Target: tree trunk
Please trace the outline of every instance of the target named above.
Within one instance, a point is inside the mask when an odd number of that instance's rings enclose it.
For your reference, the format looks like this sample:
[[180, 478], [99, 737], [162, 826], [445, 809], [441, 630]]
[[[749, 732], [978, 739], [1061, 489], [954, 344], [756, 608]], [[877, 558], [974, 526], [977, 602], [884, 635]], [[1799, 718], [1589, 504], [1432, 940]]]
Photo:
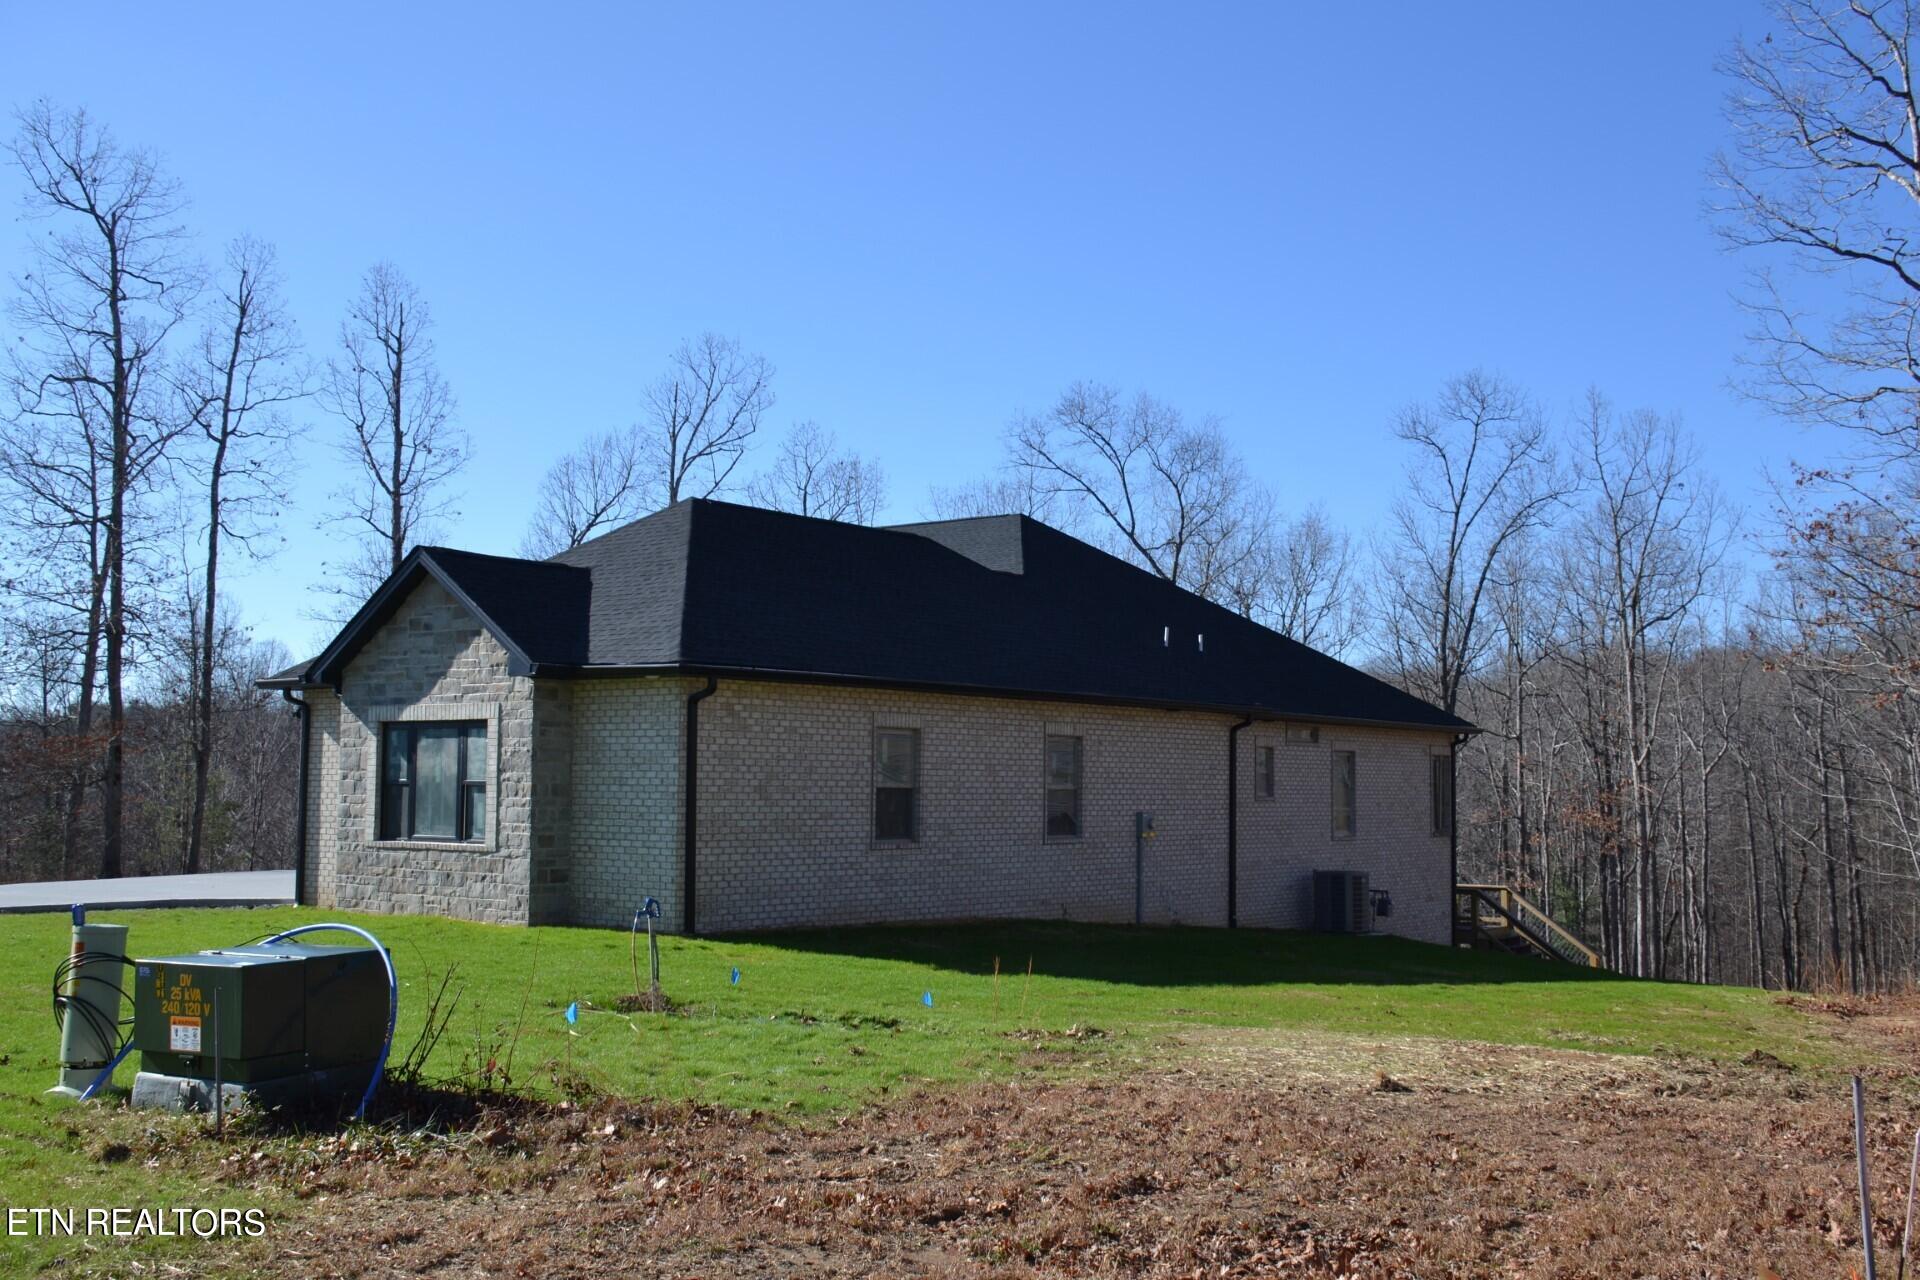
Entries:
[[[185, 871], [195, 875], [201, 869], [213, 747], [213, 700], [217, 615], [217, 599], [221, 520], [221, 482], [229, 442], [224, 428], [216, 447], [209, 482], [209, 524], [203, 606], [196, 664], [194, 700], [195, 737], [193, 750], [194, 784]], [[227, 395], [231, 396], [231, 379], [229, 375]]]
[[126, 648], [125, 538], [131, 459], [131, 393], [122, 314], [122, 293], [117, 246], [110, 239], [107, 275], [113, 363], [111, 468], [108, 523], [106, 531], [104, 567], [107, 579], [108, 602], [105, 626], [108, 705], [108, 737], [101, 785], [103, 837], [100, 877], [117, 879], [123, 872], [124, 838], [124, 762], [125, 740], [124, 672]]
[[1750, 961], [1755, 985], [1766, 988], [1766, 952], [1765, 921], [1757, 833], [1755, 827], [1751, 768], [1742, 761], [1744, 811], [1747, 844], [1751, 922], [1751, 944]]
[[392, 439], [392, 452], [389, 490], [390, 512], [390, 572], [398, 569], [405, 555], [404, 502], [406, 487], [404, 460], [405, 439], [403, 374], [405, 358], [405, 342], [403, 338], [395, 341], [390, 377], [389, 404]]

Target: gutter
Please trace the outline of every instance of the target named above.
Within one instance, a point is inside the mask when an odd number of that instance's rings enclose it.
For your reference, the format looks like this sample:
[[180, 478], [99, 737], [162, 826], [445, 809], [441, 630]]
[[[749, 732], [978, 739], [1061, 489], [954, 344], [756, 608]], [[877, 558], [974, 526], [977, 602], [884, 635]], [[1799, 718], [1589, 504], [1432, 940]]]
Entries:
[[1227, 928], [1237, 928], [1237, 843], [1238, 821], [1238, 756], [1237, 751], [1239, 734], [1253, 723], [1252, 715], [1248, 715], [1229, 727], [1227, 797]]
[[717, 690], [717, 677], [708, 674], [704, 687], [689, 694], [686, 703], [683, 841], [684, 849], [682, 927], [686, 936], [697, 934], [697, 914], [698, 746], [699, 704]]
[[1260, 720], [1471, 735], [1483, 730], [1453, 716], [1452, 724], [1345, 716], [1312, 711], [1234, 703], [1211, 703], [1057, 690], [1031, 689], [750, 666], [665, 662], [632, 664], [538, 665], [540, 675], [563, 678], [658, 676], [722, 677], [773, 682], [890, 689], [1026, 700], [1049, 701], [1245, 716]]
[[295, 697], [292, 690], [282, 688], [280, 692], [284, 701], [294, 707], [300, 726], [300, 741], [296, 817], [294, 905], [305, 905], [310, 754], [310, 705], [303, 699]]
[[1468, 741], [1473, 735], [1469, 733], [1459, 733], [1454, 736], [1450, 744], [1449, 761], [1451, 804], [1449, 831], [1450, 858], [1449, 917], [1449, 939], [1452, 933], [1454, 912], [1457, 908], [1455, 889], [1459, 883], [1457, 756], [1459, 746]]

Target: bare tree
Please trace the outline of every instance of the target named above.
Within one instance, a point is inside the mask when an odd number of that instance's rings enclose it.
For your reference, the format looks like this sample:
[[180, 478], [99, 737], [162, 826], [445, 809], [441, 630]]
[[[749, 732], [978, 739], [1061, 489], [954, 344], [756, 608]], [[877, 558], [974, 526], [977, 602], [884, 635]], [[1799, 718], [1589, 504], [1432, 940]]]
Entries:
[[1796, 310], [1764, 273], [1752, 300], [1762, 375], [1751, 388], [1779, 408], [1802, 419], [1834, 423], [1863, 436], [1875, 456], [1911, 458], [1920, 447], [1920, 226], [1920, 106], [1913, 80], [1914, 7], [1909, 0], [1854, 1], [1776, 0], [1771, 9], [1779, 27], [1758, 44], [1738, 43], [1721, 67], [1733, 84], [1727, 103], [1735, 150], [1716, 159], [1722, 234], [1736, 248], [1781, 250], [1787, 263], [1822, 273], [1841, 272], [1852, 304], [1829, 320]]
[[1665, 954], [1656, 937], [1663, 908], [1657, 843], [1669, 774], [1664, 776], [1655, 755], [1667, 731], [1674, 687], [1671, 679], [1697, 610], [1713, 589], [1727, 534], [1726, 519], [1713, 492], [1697, 475], [1695, 455], [1674, 421], [1643, 411], [1619, 416], [1597, 392], [1590, 396], [1585, 429], [1585, 459], [1591, 474], [1591, 500], [1566, 550], [1560, 596], [1596, 624], [1582, 659], [1606, 677], [1608, 741], [1617, 752], [1620, 840], [1633, 861], [1621, 869], [1633, 893], [1632, 911], [1620, 917], [1632, 929], [1624, 950], [1633, 972], [1660, 977]]
[[1018, 417], [1007, 434], [1011, 464], [1028, 475], [1035, 491], [1081, 516], [1114, 551], [1155, 574], [1209, 598], [1231, 597], [1244, 578], [1255, 572], [1257, 551], [1271, 527], [1271, 505], [1253, 488], [1214, 420], [1191, 425], [1178, 410], [1143, 393], [1129, 399], [1104, 384], [1078, 383], [1065, 392], [1046, 415]]
[[8, 499], [0, 507], [8, 542], [6, 589], [9, 607], [6, 647], [20, 647], [31, 660], [25, 664], [47, 713], [33, 720], [50, 739], [61, 725], [60, 743], [48, 742], [43, 758], [62, 763], [65, 775], [59, 866], [61, 876], [80, 876], [81, 812], [97, 774], [101, 746], [95, 728], [105, 625], [107, 574], [105, 551], [111, 447], [109, 431], [90, 397], [71, 385], [60, 397], [41, 395], [37, 378], [24, 378], [17, 364], [9, 385], [16, 398], [33, 407], [0, 424], [0, 472]]
[[554, 556], [645, 513], [648, 486], [641, 458], [641, 443], [635, 431], [623, 429], [590, 437], [577, 449], [561, 458], [543, 478], [528, 532], [522, 541], [521, 554], [531, 559]]
[[1395, 507], [1392, 529], [1381, 552], [1381, 576], [1387, 652], [1404, 682], [1450, 712], [1457, 710], [1462, 683], [1484, 658], [1493, 637], [1481, 616], [1504, 551], [1514, 540], [1540, 524], [1567, 488], [1555, 469], [1545, 418], [1524, 392], [1498, 376], [1476, 371], [1449, 380], [1433, 404], [1411, 406], [1400, 414], [1395, 433], [1415, 451], [1407, 473], [1407, 493]]
[[200, 870], [214, 749], [216, 656], [221, 598], [219, 578], [223, 538], [233, 540], [243, 553], [250, 551], [264, 521], [270, 521], [284, 499], [290, 427], [281, 408], [309, 393], [307, 374], [299, 358], [298, 338], [279, 300], [280, 279], [273, 249], [245, 236], [229, 245], [217, 303], [182, 385], [187, 416], [203, 433], [206, 529], [193, 662], [193, 792], [184, 869], [191, 874]]
[[[134, 602], [129, 568], [138, 534], [139, 503], [182, 429], [157, 383], [168, 339], [191, 303], [198, 273], [184, 254], [178, 191], [146, 152], [124, 149], [81, 111], [63, 112], [42, 100], [20, 113], [10, 154], [27, 180], [27, 216], [54, 220], [57, 229], [34, 242], [35, 268], [18, 281], [13, 313], [24, 338], [9, 375], [16, 411], [13, 455], [41, 474], [27, 484], [39, 500], [60, 489], [69, 518], [95, 524], [85, 537], [95, 556], [89, 631], [96, 627], [109, 707], [99, 784], [102, 804], [101, 876], [120, 875], [124, 845], [126, 692]], [[92, 670], [82, 673], [83, 718], [91, 722]]]
[[[1920, 760], [1920, 727], [1910, 711], [1920, 690], [1920, 354], [1920, 104], [1914, 77], [1916, 7], [1912, 0], [1855, 0], [1847, 4], [1776, 0], [1773, 31], [1759, 44], [1737, 44], [1724, 61], [1734, 148], [1716, 164], [1723, 236], [1759, 264], [1749, 308], [1757, 322], [1750, 394], [1791, 418], [1839, 428], [1848, 455], [1838, 466], [1795, 469], [1778, 503], [1783, 538], [1775, 553], [1790, 607], [1776, 617], [1805, 707], [1812, 704], [1812, 775], [1845, 783], [1838, 804], [1850, 851], [1864, 826], [1920, 867], [1920, 846], [1911, 823], [1913, 786], [1897, 782]], [[1822, 785], [1819, 818], [1830, 926], [1834, 926], [1834, 798]], [[1779, 921], [1783, 971], [1800, 965], [1790, 920]], [[1866, 797], [1852, 791], [1868, 775], [1880, 780]], [[1857, 953], [1849, 959], [1856, 983], [1866, 965]], [[1829, 963], [1837, 963], [1838, 935], [1828, 934]]]
[[783, 442], [771, 468], [750, 482], [747, 495], [755, 504], [775, 510], [861, 524], [872, 524], [885, 500], [885, 479], [877, 463], [850, 452], [838, 453], [834, 436], [812, 421], [797, 423]]
[[1773, 8], [1780, 29], [1758, 45], [1737, 44], [1722, 66], [1733, 85], [1727, 104], [1736, 146], [1717, 160], [1723, 235], [1733, 246], [1775, 253], [1792, 268], [1842, 280], [1846, 302], [1832, 315], [1797, 308], [1764, 263], [1748, 307], [1756, 319], [1757, 373], [1747, 387], [1758, 399], [1801, 421], [1838, 425], [1857, 446], [1848, 466], [1799, 470], [1781, 502], [1787, 558], [1797, 560], [1831, 602], [1824, 619], [1852, 634], [1855, 658], [1907, 693], [1920, 689], [1920, 652], [1910, 620], [1920, 611], [1920, 546], [1911, 533], [1920, 522], [1920, 206], [1920, 102], [1913, 79], [1915, 8], [1909, 0], [1832, 5], [1810, 0], [1781, 0]]
[[1012, 514], [1022, 514], [1068, 530], [1074, 519], [1055, 493], [1037, 483], [1036, 472], [1015, 466], [993, 476], [954, 486], [934, 486], [929, 489], [926, 511], [930, 519], [945, 520]]
[[1355, 647], [1369, 624], [1362, 603], [1364, 594], [1350, 536], [1332, 523], [1323, 510], [1315, 507], [1290, 520], [1277, 522], [1273, 532], [1257, 544], [1248, 570], [1231, 580], [1227, 601], [1241, 613], [1296, 641], [1339, 658]]
[[707, 497], [725, 490], [774, 398], [771, 388], [772, 368], [764, 358], [745, 352], [737, 341], [709, 332], [682, 343], [670, 357], [668, 370], [647, 391], [644, 418], [637, 427], [649, 496], [655, 505], [670, 505], [686, 497]]
[[446, 485], [465, 465], [467, 441], [452, 423], [454, 401], [434, 362], [431, 312], [416, 288], [390, 263], [379, 263], [368, 271], [340, 329], [339, 352], [322, 387], [322, 402], [347, 428], [340, 450], [358, 478], [334, 496], [345, 510], [331, 519], [348, 524], [357, 535], [359, 556], [336, 566], [331, 590], [349, 597], [363, 596], [397, 567], [409, 548], [452, 504]]

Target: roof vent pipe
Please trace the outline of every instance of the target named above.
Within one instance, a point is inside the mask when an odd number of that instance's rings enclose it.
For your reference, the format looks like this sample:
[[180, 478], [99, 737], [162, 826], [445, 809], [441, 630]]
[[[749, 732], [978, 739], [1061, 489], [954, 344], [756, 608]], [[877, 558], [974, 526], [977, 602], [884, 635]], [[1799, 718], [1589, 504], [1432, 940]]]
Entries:
[[1170, 626], [1163, 626], [1163, 630], [1162, 641], [1163, 647], [1169, 647], [1170, 643]]

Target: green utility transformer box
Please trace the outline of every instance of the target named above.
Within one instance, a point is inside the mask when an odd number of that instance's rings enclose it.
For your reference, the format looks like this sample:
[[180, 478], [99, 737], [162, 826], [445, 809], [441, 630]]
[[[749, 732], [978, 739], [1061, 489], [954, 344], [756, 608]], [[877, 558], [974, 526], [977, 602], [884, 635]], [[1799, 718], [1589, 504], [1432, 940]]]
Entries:
[[216, 1080], [231, 1104], [250, 1101], [274, 1105], [304, 1097], [363, 1088], [380, 1055], [386, 1033], [389, 992], [382, 956], [372, 949], [276, 943], [134, 960], [134, 1044], [141, 1054], [141, 1070], [135, 1082], [133, 1103], [182, 1109], [210, 1106]]

